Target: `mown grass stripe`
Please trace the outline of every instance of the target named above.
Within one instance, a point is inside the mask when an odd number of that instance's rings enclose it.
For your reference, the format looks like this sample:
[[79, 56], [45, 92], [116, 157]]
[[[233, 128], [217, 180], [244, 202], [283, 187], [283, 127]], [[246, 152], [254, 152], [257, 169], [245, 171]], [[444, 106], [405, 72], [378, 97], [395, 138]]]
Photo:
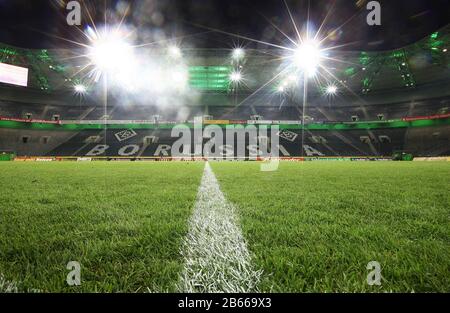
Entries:
[[251, 256], [247, 248], [246, 242], [242, 234], [233, 205], [227, 201], [208, 162], [206, 163], [193, 214], [190, 220], [188, 233], [182, 247], [182, 254], [185, 260], [185, 265], [180, 277], [178, 289], [183, 292], [224, 292], [228, 293], [239, 292], [257, 292], [262, 271], [254, 269], [251, 260]]

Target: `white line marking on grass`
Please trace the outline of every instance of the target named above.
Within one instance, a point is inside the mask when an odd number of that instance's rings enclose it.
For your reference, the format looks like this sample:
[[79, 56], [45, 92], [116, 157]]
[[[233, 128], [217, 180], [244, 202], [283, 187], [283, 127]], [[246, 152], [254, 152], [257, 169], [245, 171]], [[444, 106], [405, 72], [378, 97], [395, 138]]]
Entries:
[[23, 290], [20, 286], [21, 284], [17, 282], [13, 281], [9, 281], [5, 279], [4, 275], [0, 273], [0, 294], [3, 293], [41, 293], [42, 291], [38, 289], [33, 289]]
[[19, 289], [16, 282], [7, 281], [3, 275], [4, 274], [0, 274], [0, 293], [18, 293], [19, 291]]
[[227, 201], [208, 162], [206, 163], [193, 214], [189, 223], [189, 231], [182, 246], [182, 254], [185, 260], [185, 265], [180, 277], [178, 288], [181, 292], [205, 292], [209, 293], [218, 292], [233, 293], [244, 292], [258, 292], [257, 287], [263, 271], [254, 269], [251, 263], [251, 256], [248, 250], [247, 245], [238, 224], [238, 220], [233, 205]]

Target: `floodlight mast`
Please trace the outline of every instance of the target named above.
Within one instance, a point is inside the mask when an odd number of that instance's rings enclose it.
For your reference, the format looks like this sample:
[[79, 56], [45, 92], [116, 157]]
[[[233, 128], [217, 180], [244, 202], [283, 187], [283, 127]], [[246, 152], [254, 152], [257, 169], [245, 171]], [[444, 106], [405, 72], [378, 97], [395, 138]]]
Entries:
[[[106, 147], [107, 141], [107, 132], [108, 106], [108, 75], [109, 74], [105, 73], [103, 75], [103, 83], [104, 89], [103, 87], [104, 96], [103, 94], [104, 100], [104, 129], [105, 133], [104, 138], [104, 143]], [[105, 155], [106, 157], [106, 153], [105, 151]]]
[[234, 104], [237, 105], [238, 99], [237, 86], [238, 88], [243, 79], [241, 71], [242, 67], [242, 63], [245, 57], [245, 50], [242, 48], [238, 46], [233, 49], [231, 53], [231, 58], [233, 66], [234, 64], [235, 70], [230, 74], [229, 78], [232, 84], [233, 84], [232, 93], [233, 91]]
[[299, 44], [293, 55], [293, 65], [303, 72], [303, 96], [302, 119], [302, 129], [301, 152], [301, 156], [304, 157], [304, 151], [303, 147], [304, 143], [305, 123], [305, 114], [307, 105], [308, 89], [308, 79], [315, 76], [323, 58], [322, 50], [320, 48], [320, 42], [315, 40], [308, 39]]
[[304, 140], [305, 126], [306, 128], [305, 121], [305, 114], [307, 102], [308, 88], [308, 76], [307, 78], [308, 73], [304, 71], [303, 76], [303, 99], [302, 118], [302, 133], [301, 148], [300, 146], [301, 152], [301, 157], [304, 157]]
[[88, 47], [88, 55], [95, 68], [93, 71], [103, 77], [103, 95], [104, 117], [104, 129], [105, 133], [104, 140], [105, 146], [106, 144], [107, 136], [106, 135], [108, 118], [108, 76], [111, 74], [115, 74], [119, 75], [125, 71], [128, 70], [131, 65], [130, 63], [133, 59], [133, 47], [127, 42], [124, 39], [117, 30], [112, 31], [113, 28], [105, 27], [105, 30], [101, 33], [94, 36], [88, 36], [93, 44]]

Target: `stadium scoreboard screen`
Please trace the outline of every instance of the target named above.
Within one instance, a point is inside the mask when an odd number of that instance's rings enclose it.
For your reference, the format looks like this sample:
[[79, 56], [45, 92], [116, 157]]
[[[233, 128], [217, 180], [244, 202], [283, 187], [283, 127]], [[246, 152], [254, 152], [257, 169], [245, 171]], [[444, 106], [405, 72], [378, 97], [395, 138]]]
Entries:
[[4, 63], [0, 63], [0, 83], [10, 84], [13, 85], [27, 87], [28, 85], [28, 68], [25, 68]]
[[209, 91], [227, 91], [230, 85], [230, 81], [229, 77], [232, 70], [232, 66], [189, 66], [189, 82], [191, 87], [198, 90]]

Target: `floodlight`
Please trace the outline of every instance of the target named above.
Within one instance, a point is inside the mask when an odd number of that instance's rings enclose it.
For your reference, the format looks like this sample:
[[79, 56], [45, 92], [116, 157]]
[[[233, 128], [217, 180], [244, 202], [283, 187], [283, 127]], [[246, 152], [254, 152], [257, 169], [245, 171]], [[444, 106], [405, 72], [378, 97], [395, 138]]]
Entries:
[[78, 84], [74, 86], [74, 89], [76, 93], [80, 93], [81, 94], [85, 93], [87, 89], [86, 88], [85, 86], [81, 84]]
[[230, 79], [231, 81], [236, 83], [241, 81], [242, 79], [242, 74], [239, 72], [232, 72], [230, 75]]
[[326, 88], [326, 93], [329, 95], [333, 95], [337, 93], [338, 88], [334, 85], [331, 85]]
[[93, 64], [101, 71], [112, 71], [125, 69], [129, 68], [134, 58], [132, 45], [128, 44], [118, 31], [106, 31], [92, 39], [93, 43], [89, 48], [89, 52], [88, 54]]
[[322, 58], [322, 54], [319, 48], [319, 44], [314, 41], [309, 41], [301, 44], [297, 49], [294, 54], [294, 62], [297, 67], [311, 75], [315, 74], [317, 69], [320, 64]]
[[279, 93], [283, 93], [285, 90], [284, 86], [279, 86], [277, 89], [277, 90]]
[[234, 50], [233, 48], [232, 54], [232, 58], [235, 60], [240, 60], [245, 56], [245, 52], [244, 49], [240, 48], [235, 48]]
[[168, 48], [169, 55], [173, 58], [176, 59], [178, 59], [182, 57], [182, 53], [179, 47], [174, 45]]

